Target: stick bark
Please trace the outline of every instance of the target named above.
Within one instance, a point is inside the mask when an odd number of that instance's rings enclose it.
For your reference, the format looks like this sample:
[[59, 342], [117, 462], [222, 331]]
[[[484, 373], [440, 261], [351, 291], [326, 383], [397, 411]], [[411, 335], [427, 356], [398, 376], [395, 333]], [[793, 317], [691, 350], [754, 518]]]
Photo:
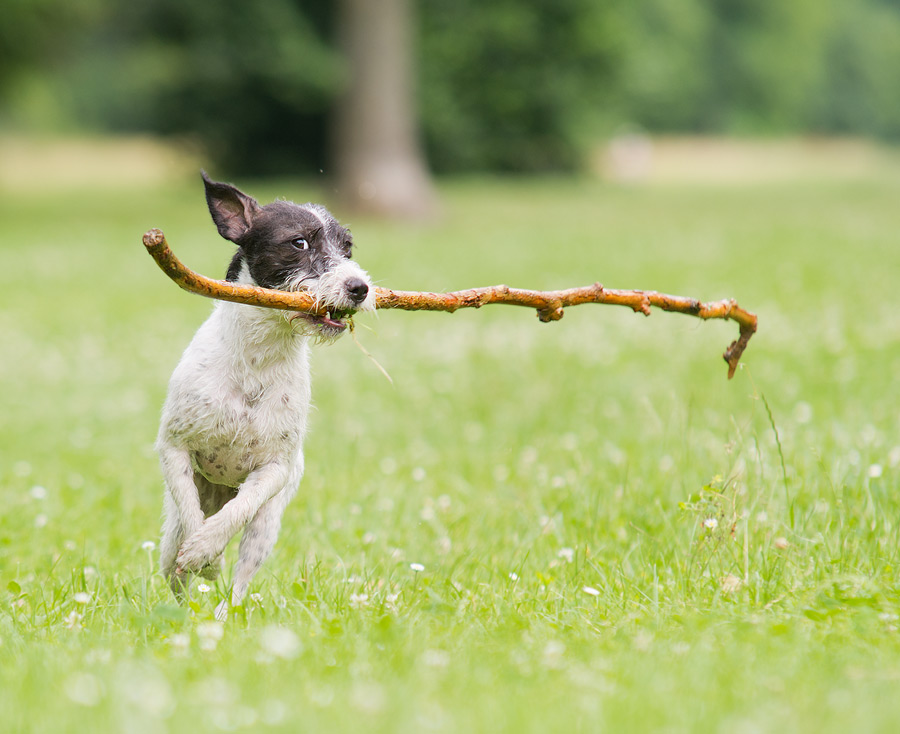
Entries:
[[[492, 304], [504, 304], [534, 308], [541, 322], [549, 322], [561, 319], [566, 307], [590, 303], [620, 305], [649, 316], [652, 308], [690, 315], [704, 320], [713, 319], [732, 320], [739, 324], [739, 337], [729, 345], [723, 356], [728, 365], [728, 379], [732, 378], [743, 353], [756, 330], [758, 320], [755, 314], [740, 307], [734, 299], [705, 302], [692, 298], [650, 291], [609, 289], [598, 283], [587, 286], [555, 291], [539, 291], [518, 289], [503, 285], [484, 287], [444, 293], [398, 291], [376, 287], [376, 309], [420, 310], [453, 312], [461, 308], [477, 308]], [[284, 310], [324, 313], [325, 309], [309, 293], [281, 291], [212, 279], [194, 272], [182, 264], [170, 249], [161, 229], [152, 229], [143, 236], [143, 243], [160, 268], [180, 287], [196, 294], [217, 299]]]

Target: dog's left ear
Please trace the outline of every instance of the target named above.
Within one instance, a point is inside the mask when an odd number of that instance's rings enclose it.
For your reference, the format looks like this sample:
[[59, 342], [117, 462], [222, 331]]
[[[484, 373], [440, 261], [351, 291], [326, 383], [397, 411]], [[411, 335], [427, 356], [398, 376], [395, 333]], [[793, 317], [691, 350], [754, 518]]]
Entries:
[[209, 210], [220, 234], [224, 238], [237, 243], [252, 225], [253, 220], [260, 210], [258, 202], [253, 198], [245, 194], [230, 184], [215, 182], [209, 179], [205, 171], [201, 171], [205, 187]]

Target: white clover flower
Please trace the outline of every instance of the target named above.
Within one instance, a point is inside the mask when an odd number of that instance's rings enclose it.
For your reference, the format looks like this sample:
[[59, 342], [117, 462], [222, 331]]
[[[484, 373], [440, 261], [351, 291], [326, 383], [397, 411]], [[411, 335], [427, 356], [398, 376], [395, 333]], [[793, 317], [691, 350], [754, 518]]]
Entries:
[[369, 599], [368, 594], [351, 594], [349, 598], [350, 606], [357, 609], [362, 608], [368, 605]]
[[79, 604], [84, 605], [88, 604], [91, 599], [91, 594], [86, 592], [78, 592], [73, 595], [74, 601]]
[[291, 659], [297, 657], [301, 651], [301, 643], [299, 637], [290, 629], [276, 625], [264, 627], [260, 634], [260, 645], [264, 652], [271, 656], [286, 659]]
[[40, 485], [36, 485], [31, 488], [30, 493], [32, 497], [37, 500], [42, 500], [46, 499], [47, 495], [47, 489]]
[[421, 658], [424, 665], [434, 668], [443, 668], [447, 667], [450, 661], [450, 657], [449, 653], [443, 650], [435, 649], [426, 649], [423, 653]]
[[425, 571], [425, 566], [420, 563], [410, 563], [409, 566], [412, 571], [417, 573]]
[[786, 549], [790, 544], [788, 540], [784, 537], [777, 537], [774, 541], [774, 545], [776, 549], [782, 550]]
[[81, 622], [83, 618], [83, 615], [77, 612], [73, 611], [65, 617], [63, 621], [65, 627], [69, 629], [73, 629], [81, 626]]
[[254, 592], [249, 595], [250, 599], [257, 604], [262, 604], [263, 598], [262, 593]]
[[600, 591], [594, 587], [588, 586], [584, 586], [582, 591], [588, 595], [596, 597], [600, 595]]
[[574, 558], [574, 549], [568, 547], [564, 547], [559, 550], [557, 554], [558, 557], [564, 559], [567, 563], [571, 563]]
[[510, 572], [508, 575], [510, 580], [515, 581], [519, 579], [518, 575], [514, 572]]
[[99, 704], [104, 695], [104, 689], [102, 684], [94, 675], [84, 672], [74, 672], [66, 677], [63, 683], [63, 689], [66, 695], [73, 703], [86, 707], [92, 707]]
[[388, 610], [393, 612], [397, 611], [397, 602], [399, 598], [399, 593], [394, 593], [386, 595], [385, 600], [385, 606]]
[[224, 626], [221, 622], [210, 621], [201, 623], [197, 626], [196, 631], [199, 641], [200, 649], [204, 651], [211, 651], [215, 649], [218, 643], [224, 637]]
[[178, 650], [187, 650], [190, 646], [190, 639], [189, 635], [181, 633], [175, 633], [167, 641], [170, 646]]
[[703, 526], [711, 531], [716, 529], [718, 526], [718, 521], [716, 518], [712, 517], [703, 521]]
[[876, 463], [869, 466], [868, 470], [868, 474], [869, 478], [875, 479], [880, 478], [883, 474], [883, 469], [882, 465]]

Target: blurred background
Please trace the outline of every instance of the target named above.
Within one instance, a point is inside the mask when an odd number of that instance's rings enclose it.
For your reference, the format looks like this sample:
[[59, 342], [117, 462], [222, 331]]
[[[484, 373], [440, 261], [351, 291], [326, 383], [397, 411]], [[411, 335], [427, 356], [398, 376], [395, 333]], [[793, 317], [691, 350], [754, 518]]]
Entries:
[[[663, 177], [762, 177], [782, 175], [794, 165], [832, 166], [846, 173], [869, 164], [879, 150], [859, 140], [890, 142], [900, 140], [900, 0], [524, 0], [270, 0], [266, 3], [86, 0], [9, 0], [0, 29], [0, 162], [3, 184], [26, 185], [26, 179], [150, 176], [205, 166], [222, 176], [322, 177], [345, 205], [389, 214], [422, 215], [436, 210], [431, 176], [478, 173], [588, 173], [633, 181]], [[98, 147], [99, 138], [117, 142]]]

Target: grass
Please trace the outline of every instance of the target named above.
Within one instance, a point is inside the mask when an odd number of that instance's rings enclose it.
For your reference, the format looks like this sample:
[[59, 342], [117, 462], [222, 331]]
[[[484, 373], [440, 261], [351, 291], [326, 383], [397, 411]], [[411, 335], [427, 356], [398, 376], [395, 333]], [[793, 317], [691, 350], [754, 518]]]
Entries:
[[[438, 290], [499, 283], [547, 289], [600, 281], [610, 286], [650, 288], [708, 299], [733, 297], [760, 316], [760, 327], [733, 382], [719, 356], [737, 327], [660, 313], [646, 319], [619, 308], [581, 306], [553, 325], [541, 325], [529, 311], [496, 307], [450, 315], [386, 313], [364, 319], [358, 337], [393, 377], [393, 387], [348, 339], [317, 352], [314, 362], [316, 410], [307, 449], [307, 471], [275, 552], [255, 581], [243, 612], [223, 628], [210, 620], [225, 586], [215, 585], [189, 608], [177, 608], [155, 568], [162, 486], [152, 446], [168, 374], [211, 304], [176, 290], [141, 249], [140, 234], [159, 225], [186, 264], [208, 274], [222, 273], [231, 249], [213, 233], [198, 181], [39, 193], [5, 191], [0, 205], [3, 257], [0, 460], [0, 711], [9, 732], [428, 731], [892, 732], [900, 715], [900, 557], [900, 327], [898, 178], [883, 176], [855, 182], [761, 186], [627, 188], [586, 181], [461, 181], [444, 184], [445, 218], [427, 227], [352, 220], [360, 261], [379, 283], [396, 288]], [[262, 199], [319, 197], [306, 182], [239, 182]]]

